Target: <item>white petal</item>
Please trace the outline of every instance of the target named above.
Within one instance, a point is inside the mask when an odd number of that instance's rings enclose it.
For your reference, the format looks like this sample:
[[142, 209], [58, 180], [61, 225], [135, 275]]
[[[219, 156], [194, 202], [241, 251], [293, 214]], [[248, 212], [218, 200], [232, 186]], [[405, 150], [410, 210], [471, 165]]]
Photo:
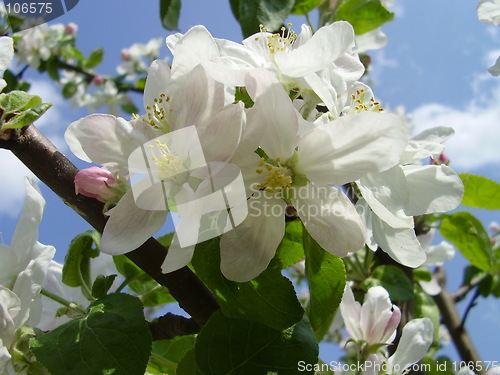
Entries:
[[198, 25], [187, 31], [181, 38], [177, 40], [173, 49], [174, 57], [172, 67], [172, 79], [176, 79], [180, 77], [185, 78], [197, 65], [216, 57], [220, 55], [217, 45], [214, 39], [207, 29], [204, 26]]
[[374, 238], [377, 243], [392, 259], [405, 266], [414, 268], [418, 267], [424, 263], [426, 259], [425, 253], [417, 239], [413, 229], [397, 229], [393, 228], [375, 216], [373, 216], [372, 221], [373, 226]]
[[239, 144], [243, 129], [245, 120], [245, 114], [242, 106], [238, 104], [234, 104], [227, 107], [216, 114], [205, 128], [200, 130], [200, 139], [207, 162], [208, 161], [227, 161], [233, 156]]
[[425, 130], [410, 139], [401, 160], [401, 164], [413, 163], [422, 159], [430, 157], [437, 158], [444, 150], [444, 142], [454, 135], [454, 131], [452, 128], [440, 126]]
[[478, 17], [482, 22], [490, 24], [491, 23], [496, 25], [500, 25], [500, 2], [497, 0], [481, 0], [478, 5], [477, 8]]
[[230, 280], [240, 282], [248, 281], [256, 277], [267, 268], [277, 249], [284, 235], [285, 225], [284, 214], [286, 206], [283, 200], [270, 197], [262, 193], [262, 197], [252, 198], [248, 201], [249, 215], [239, 226], [223, 235], [220, 242], [221, 258], [221, 270], [224, 276]]
[[354, 31], [351, 25], [343, 20], [321, 28], [307, 42], [302, 44], [297, 48], [289, 52], [275, 53], [275, 59], [276, 63], [281, 71], [286, 75], [290, 77], [299, 77], [325, 69], [330, 64], [342, 54], [346, 52], [354, 46]]
[[441, 241], [438, 245], [429, 247], [425, 249], [427, 257], [425, 264], [429, 266], [439, 266], [443, 265], [446, 260], [453, 259], [455, 254], [455, 248], [449, 243], [445, 241]]
[[14, 54], [13, 46], [13, 42], [12, 38], [3, 36], [4, 37], [0, 37], [0, 72], [2, 72], [6, 70], [9, 66], [13, 58]]
[[160, 94], [165, 94], [167, 90], [168, 84], [171, 75], [170, 68], [166, 62], [162, 60], [156, 60], [152, 62], [152, 63], [148, 71], [143, 100], [145, 107], [152, 104], [155, 98], [159, 98]]
[[367, 174], [358, 181], [357, 185], [363, 197], [370, 206], [373, 212], [382, 220], [394, 228], [414, 228], [413, 218], [405, 214], [404, 209], [408, 206], [409, 198], [409, 194], [405, 176], [402, 170], [398, 165], [384, 172]]
[[464, 192], [464, 186], [459, 176], [449, 167], [445, 165], [411, 166], [402, 166], [407, 179], [410, 196], [408, 208], [405, 211], [407, 215], [414, 216], [431, 213], [444, 212], [455, 209], [461, 203]]
[[488, 71], [488, 72], [494, 76], [499, 76], [500, 74], [500, 57], [498, 57], [494, 65], [489, 68]]
[[91, 115], [70, 124], [64, 136], [71, 150], [76, 156], [85, 161], [103, 165], [110, 164], [125, 168], [127, 164], [129, 155], [137, 148], [147, 141], [143, 134], [136, 131], [128, 122], [121, 118], [117, 118], [111, 115], [105, 115], [98, 114]]
[[360, 35], [356, 35], [356, 51], [359, 53], [369, 50], [379, 49], [383, 47], [387, 44], [388, 39], [386, 35], [382, 31], [380, 27], [376, 29], [371, 31]]
[[185, 266], [190, 263], [194, 253], [195, 246], [190, 246], [183, 248], [180, 247], [178, 240], [177, 235], [174, 234], [172, 241], [168, 249], [167, 255], [162, 265], [162, 272], [167, 273], [175, 271]]
[[383, 287], [379, 286], [370, 288], [365, 296], [364, 302], [361, 308], [360, 321], [361, 329], [363, 330], [364, 338], [370, 343], [380, 343], [386, 326], [392, 315], [392, 304], [388, 292]]
[[433, 340], [433, 324], [429, 318], [413, 319], [405, 325], [403, 329], [401, 338], [398, 345], [396, 352], [389, 358], [388, 362], [389, 368], [397, 370], [400, 375], [409, 366], [419, 361], [427, 352]]
[[298, 215], [309, 233], [322, 248], [335, 255], [341, 257], [347, 255], [347, 253], [356, 251], [363, 247], [365, 243], [365, 228], [361, 218], [352, 203], [340, 190], [326, 186], [314, 188], [310, 183], [308, 186], [296, 190], [295, 198], [292, 202], [297, 211]]
[[12, 291], [18, 296], [21, 302], [21, 309], [15, 321], [17, 326], [24, 324], [28, 318], [31, 306], [34, 300], [38, 295], [44, 283], [50, 263], [55, 253], [55, 248], [51, 246], [47, 246], [36, 242], [35, 246], [39, 248], [39, 256], [36, 258], [30, 261], [26, 269], [21, 272], [17, 278]]
[[299, 141], [299, 163], [295, 171], [306, 175], [310, 180], [322, 185], [334, 184], [340, 186], [346, 183], [355, 181], [367, 173], [379, 172], [390, 168], [398, 163], [407, 141], [400, 118], [392, 114], [384, 113], [365, 112], [358, 114], [344, 116], [326, 125], [318, 127], [305, 135]]
[[359, 340], [363, 339], [363, 336], [360, 325], [361, 304], [355, 300], [351, 289], [348, 282], [345, 287], [344, 292], [340, 306], [340, 310], [347, 330], [352, 339]]
[[224, 107], [224, 89], [223, 85], [209, 78], [201, 65], [194, 68], [186, 78], [182, 82], [182, 89], [176, 92], [171, 102], [170, 115], [170, 119], [173, 126], [173, 130], [195, 125], [201, 128], [218, 111]]
[[419, 283], [424, 292], [432, 296], [438, 295], [441, 291], [441, 288], [439, 284], [435, 278], [433, 278], [429, 281], [419, 281]]
[[101, 238], [100, 248], [104, 252], [111, 255], [118, 255], [126, 253], [136, 249], [145, 242], [163, 226], [167, 214], [166, 211], [152, 211], [140, 209], [135, 203], [132, 190], [128, 190], [125, 194], [114, 208], [107, 212], [110, 216], [107, 222]]
[[265, 89], [256, 99], [254, 106], [248, 111], [246, 133], [250, 132], [254, 134], [260, 134], [260, 140], [259, 144], [269, 157], [274, 159], [278, 157], [284, 160], [293, 155], [294, 150], [297, 143], [298, 119], [300, 115], [295, 109], [287, 94], [279, 83], [274, 83]]
[[37, 241], [38, 237], [38, 228], [40, 224], [45, 205], [45, 201], [40, 192], [39, 188], [33, 180], [25, 178], [25, 192], [26, 198], [21, 216], [17, 225], [11, 241], [11, 247], [15, 250], [18, 261], [18, 268], [17, 273], [26, 267], [30, 260], [40, 255], [34, 252], [34, 245]]

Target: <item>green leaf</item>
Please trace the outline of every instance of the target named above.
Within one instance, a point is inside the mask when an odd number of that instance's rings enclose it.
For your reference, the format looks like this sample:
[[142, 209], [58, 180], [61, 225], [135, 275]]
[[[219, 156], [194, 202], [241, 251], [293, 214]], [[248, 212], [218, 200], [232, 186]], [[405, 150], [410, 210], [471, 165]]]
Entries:
[[130, 290], [136, 293], [145, 307], [154, 307], [168, 303], [175, 302], [175, 300], [170, 294], [167, 289], [163, 287], [124, 255], [112, 257], [119, 273], [124, 276], [128, 283], [127, 285]]
[[56, 57], [55, 57], [48, 59], [46, 66], [47, 72], [50, 77], [55, 81], [59, 81], [60, 77], [59, 72], [59, 62]]
[[71, 242], [64, 262], [62, 274], [62, 282], [71, 287], [76, 287], [80, 286], [84, 283], [89, 286], [91, 285], [90, 276], [90, 259], [98, 256], [99, 252], [100, 234], [94, 230], [88, 230], [76, 236]]
[[2, 129], [9, 129], [20, 128], [31, 124], [43, 115], [52, 105], [51, 103], [41, 103], [43, 104], [36, 105], [21, 113], [17, 114], [13, 117], [7, 122], [2, 125]]
[[131, 102], [124, 104], [121, 107], [123, 111], [130, 114], [137, 113], [139, 112], [139, 110], [132, 101]]
[[230, 0], [230, 3], [233, 14], [240, 24], [244, 37], [247, 37], [259, 31], [259, 24], [263, 25], [272, 31], [278, 30], [283, 24], [285, 20], [289, 15], [294, 5], [295, 0]]
[[76, 94], [78, 87], [76, 83], [72, 81], [68, 81], [63, 87], [62, 90], [62, 94], [65, 99], [68, 99], [72, 97]]
[[92, 295], [93, 297], [98, 299], [106, 296], [114, 281], [117, 275], [103, 276], [105, 275], [98, 275], [92, 286], [92, 291], [91, 289]]
[[302, 235], [302, 224], [300, 220], [295, 220], [286, 223], [285, 234], [276, 252], [276, 255], [271, 262], [271, 266], [275, 266], [284, 269], [296, 264], [304, 258], [304, 251]]
[[444, 215], [440, 225], [440, 232], [442, 236], [453, 244], [471, 264], [482, 270], [487, 271], [491, 270], [493, 263], [493, 258], [491, 242], [488, 234], [479, 220], [475, 216], [468, 212], [458, 212], [451, 215]]
[[181, 0], [160, 0], [160, 17], [163, 27], [168, 30], [179, 30], [178, 23], [180, 14], [181, 4]]
[[310, 293], [310, 298], [307, 311], [309, 319], [318, 339], [322, 338], [328, 328], [326, 323], [331, 321], [339, 305], [342, 298], [346, 282], [346, 273], [344, 264], [342, 260], [324, 250], [310, 235], [304, 228], [303, 235], [304, 248], [306, 259], [305, 267]]
[[14, 113], [23, 111], [28, 108], [32, 107], [41, 103], [41, 98], [37, 96], [29, 94], [27, 92], [15, 90], [5, 94], [6, 93], [0, 94], [0, 107], [4, 113]]
[[296, 15], [304, 15], [308, 13], [318, 6], [324, 1], [322, 0], [296, 0], [291, 12], [292, 13]]
[[388, 292], [392, 301], [405, 301], [411, 299], [413, 296], [413, 285], [411, 281], [401, 268], [391, 265], [380, 265], [374, 269], [372, 275], [363, 282], [362, 287], [366, 290], [374, 286], [383, 286]]
[[463, 173], [458, 176], [460, 176], [464, 184], [464, 196], [462, 204], [466, 206], [477, 208], [496, 210], [500, 209], [500, 184], [485, 177]]
[[349, 22], [354, 28], [356, 34], [360, 35], [375, 29], [390, 21], [394, 18], [394, 14], [386, 9], [382, 4], [380, 0], [344, 0], [338, 7], [335, 14], [335, 21], [345, 20]]
[[104, 55], [104, 51], [101, 47], [96, 49], [92, 50], [90, 55], [88, 59], [86, 60], [85, 65], [86, 68], [93, 68], [100, 64], [102, 62]]
[[214, 293], [225, 315], [230, 317], [254, 320], [276, 329], [283, 329], [289, 327], [301, 319], [304, 312], [297, 298], [293, 285], [286, 277], [282, 276], [280, 267], [270, 267], [253, 280], [243, 283], [239, 283], [227, 280], [220, 271], [220, 260], [219, 239], [215, 238], [197, 245], [192, 261], [193, 266], [197, 274], [202, 280]]
[[196, 364], [195, 353], [195, 352], [194, 348], [193, 348], [188, 351], [187, 351], [186, 355], [182, 358], [177, 367], [176, 374], [177, 375], [202, 375], [202, 374], [199, 370]]
[[164, 340], [154, 341], [147, 369], [151, 374], [175, 374], [178, 365], [182, 359], [191, 348], [193, 348], [196, 340], [195, 336], [190, 335], [186, 336], [179, 336], [169, 340]]
[[[205, 375], [214, 375], [227, 374], [242, 375], [246, 374], [259, 375], [277, 374], [284, 375], [294, 375], [298, 373], [298, 363], [317, 364], [318, 346], [308, 322], [305, 318], [295, 325], [283, 331], [276, 330], [256, 322], [225, 317], [221, 311], [214, 313], [198, 336], [195, 348], [195, 359], [201, 373]], [[313, 374], [313, 371], [304, 371], [303, 374]]]
[[143, 308], [138, 298], [125, 294], [111, 294], [91, 304], [88, 309], [88, 316], [73, 320], [45, 334], [30, 341], [30, 346], [37, 359], [54, 375], [85, 375], [92, 374], [135, 375], [144, 373], [150, 355], [152, 340], [148, 325], [144, 318]]
[[414, 281], [424, 281], [428, 282], [432, 280], [432, 274], [429, 270], [429, 269], [424, 266], [422, 266], [413, 270], [413, 275]]

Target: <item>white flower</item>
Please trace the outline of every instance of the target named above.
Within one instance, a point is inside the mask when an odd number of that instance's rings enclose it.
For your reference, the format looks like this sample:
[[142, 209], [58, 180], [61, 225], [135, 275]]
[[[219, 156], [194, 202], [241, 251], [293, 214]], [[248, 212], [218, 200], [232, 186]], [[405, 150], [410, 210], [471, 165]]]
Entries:
[[[8, 37], [0, 37], [0, 76], [2, 76], [5, 71], [9, 66], [13, 58], [14, 54], [13, 46], [13, 42], [12, 38]], [[0, 92], [5, 88], [6, 84], [5, 80], [0, 79]]]
[[364, 175], [357, 183], [363, 198], [358, 203], [365, 214], [367, 225], [372, 230], [374, 242], [398, 262], [409, 267], [417, 267], [425, 263], [426, 255], [416, 237], [414, 230], [413, 216], [449, 211], [457, 207], [461, 202], [463, 195], [463, 184], [457, 174], [449, 167], [445, 165], [418, 165], [419, 159], [431, 157], [435, 158], [442, 152], [444, 147], [442, 143], [454, 133], [451, 128], [438, 127], [424, 131], [410, 140], [402, 157], [399, 165], [380, 173]]
[[[152, 65], [149, 71], [144, 95], [145, 115], [130, 122], [108, 115], [92, 115], [71, 124], [64, 137], [74, 153], [82, 159], [106, 166], [125, 176], [129, 176], [128, 163], [132, 152], [158, 136], [195, 125], [206, 161], [227, 161], [233, 153], [239, 141], [244, 119], [242, 104], [232, 104], [225, 107], [223, 86], [208, 78], [201, 66], [193, 69], [179, 90], [173, 86], [168, 65], [163, 61], [157, 60]], [[110, 217], [104, 230], [101, 242], [102, 251], [115, 255], [131, 251], [138, 247], [161, 228], [167, 215], [167, 211], [143, 209], [137, 206], [132, 189], [129, 190], [112, 210], [107, 213]], [[189, 170], [189, 146], [182, 142], [165, 148], [159, 144], [157, 148], [161, 155], [151, 160], [154, 167], [160, 170], [165, 157]]]
[[478, 18], [484, 23], [491, 24], [500, 25], [500, 0], [480, 0], [477, 7]]
[[189, 30], [185, 35], [177, 34], [167, 37], [167, 45], [174, 55], [172, 69], [174, 77], [185, 75], [185, 72], [201, 62], [212, 77], [228, 86], [244, 86], [246, 73], [256, 69], [266, 69], [274, 73], [287, 90], [297, 89], [305, 95], [307, 91], [312, 91], [322, 100], [316, 100], [313, 106], [319, 101], [323, 101], [329, 109], [338, 112], [338, 103], [345, 99], [348, 82], [353, 82], [362, 76], [364, 68], [359, 59], [352, 51], [354, 44], [354, 30], [348, 22], [336, 22], [321, 28], [313, 35], [310, 27], [303, 25], [301, 35], [296, 35], [293, 31], [284, 29], [283, 36], [267, 32], [265, 28], [260, 32], [249, 37], [243, 41], [243, 45], [223, 39], [214, 39], [203, 26], [197, 26]]
[[389, 344], [395, 339], [396, 331], [401, 319], [401, 312], [399, 308], [391, 303], [388, 292], [382, 287], [378, 286], [370, 288], [366, 294], [363, 305], [356, 301], [349, 285], [346, 285], [340, 306], [340, 310], [350, 337], [360, 344], [374, 345], [381, 344]]
[[41, 306], [35, 303], [45, 280], [48, 268], [55, 251], [53, 247], [40, 244], [37, 240], [38, 234], [38, 229], [45, 202], [35, 184], [26, 178], [26, 199], [20, 219], [16, 227], [12, 240], [11, 247], [0, 244], [0, 373], [2, 373], [3, 366], [7, 366], [11, 356], [8, 350], [13, 343], [14, 333], [19, 327], [28, 322], [33, 325], [37, 325]]
[[419, 319], [414, 319], [407, 323], [403, 328], [402, 335], [395, 353], [388, 359], [387, 364], [388, 374], [400, 375], [405, 373], [405, 369], [422, 359], [427, 352], [433, 341], [433, 324], [429, 318], [421, 318]]
[[[124, 74], [127, 75], [127, 79], [132, 79], [139, 73], [146, 73], [148, 69], [148, 65], [143, 60], [145, 56], [151, 59], [155, 59], [159, 56], [159, 51], [164, 42], [163, 38], [153, 38], [146, 44], [137, 43], [126, 49], [122, 50], [121, 56], [124, 62], [117, 67], [117, 71], [120, 75]], [[151, 63], [150, 59], [149, 63]]]
[[[256, 102], [248, 112], [246, 132], [235, 155], [230, 161], [241, 168], [250, 198], [248, 202], [250, 212], [244, 222], [233, 230], [224, 234], [221, 240], [221, 270], [229, 280], [244, 281], [254, 278], [266, 268], [284, 234], [284, 211], [287, 205], [294, 206], [300, 218], [311, 235], [324, 249], [338, 256], [343, 256], [352, 251], [356, 251], [364, 245], [364, 227], [353, 205], [343, 193], [330, 185], [341, 186], [375, 170], [384, 170], [391, 167], [401, 155], [406, 139], [398, 118], [388, 114], [368, 112], [344, 116], [334, 121], [317, 125], [306, 122], [295, 109], [283, 87], [267, 71], [261, 70], [250, 74], [246, 87]], [[254, 151], [259, 146], [267, 156], [261, 158]]]
[[54, 50], [57, 46], [59, 42], [65, 35], [65, 26], [62, 24], [49, 25], [44, 23], [38, 26], [27, 29], [14, 34], [16, 36], [20, 36], [21, 38], [16, 44], [16, 57], [19, 62], [29, 64], [32, 69], [37, 69], [42, 61], [46, 61], [51, 57]]

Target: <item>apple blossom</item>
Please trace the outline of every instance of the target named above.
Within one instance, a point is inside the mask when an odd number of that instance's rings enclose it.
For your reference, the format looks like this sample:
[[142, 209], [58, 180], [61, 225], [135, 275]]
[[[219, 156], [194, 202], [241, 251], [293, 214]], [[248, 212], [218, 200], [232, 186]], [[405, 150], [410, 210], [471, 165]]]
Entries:
[[443, 142], [453, 134], [453, 129], [442, 127], [437, 127], [425, 131], [414, 137], [409, 141], [405, 151], [398, 165], [380, 173], [366, 175], [356, 182], [363, 199], [358, 200], [358, 206], [364, 212], [366, 222], [372, 233], [374, 242], [399, 263], [409, 267], [417, 267], [425, 263], [426, 255], [415, 235], [413, 216], [449, 211], [457, 207], [461, 202], [463, 195], [463, 183], [457, 174], [449, 167], [443, 164], [439, 165], [418, 165], [421, 159], [430, 157], [437, 158], [443, 151]]
[[[293, 205], [308, 232], [326, 250], [338, 256], [345, 256], [348, 252], [357, 251], [364, 245], [364, 227], [351, 202], [340, 190], [330, 185], [340, 186], [374, 170], [386, 170], [396, 163], [402, 152], [406, 139], [398, 117], [387, 114], [368, 112], [343, 116], [334, 121], [319, 125], [306, 122], [296, 110], [280, 83], [266, 70], [251, 72], [246, 87], [256, 103], [248, 112], [246, 130], [236, 154], [230, 161], [241, 168], [250, 198], [248, 202], [250, 213], [243, 223], [221, 237], [221, 270], [227, 278], [236, 281], [246, 281], [255, 277], [266, 268], [283, 236], [285, 223], [284, 212], [288, 204]], [[254, 152], [258, 146], [262, 151], [261, 156]]]
[[396, 331], [401, 319], [401, 312], [399, 308], [391, 303], [388, 292], [381, 286], [372, 287], [366, 293], [363, 305], [356, 301], [349, 285], [346, 285], [340, 306], [340, 310], [347, 330], [350, 336], [359, 346], [361, 350], [367, 350], [371, 353], [376, 353], [380, 348], [380, 344], [388, 345], [395, 339]]
[[500, 25], [500, 0], [480, 0], [477, 6], [478, 17], [482, 22], [490, 24]]
[[262, 31], [249, 37], [243, 41], [243, 45], [223, 39], [216, 39], [202, 26], [195, 26], [185, 34], [177, 34], [167, 37], [167, 45], [175, 57], [172, 66], [172, 76], [185, 75], [185, 71], [201, 63], [215, 79], [231, 87], [245, 85], [245, 77], [248, 72], [257, 69], [266, 69], [274, 73], [287, 90], [296, 90], [311, 102], [306, 106], [312, 108], [322, 100], [331, 111], [338, 112], [338, 101], [342, 102], [345, 98], [348, 84], [360, 78], [364, 72], [364, 68], [359, 59], [352, 51], [354, 44], [354, 31], [349, 23], [341, 21], [321, 28], [313, 35], [310, 26], [303, 25], [299, 35], [288, 29], [282, 29], [282, 34], [272, 34], [263, 26]]

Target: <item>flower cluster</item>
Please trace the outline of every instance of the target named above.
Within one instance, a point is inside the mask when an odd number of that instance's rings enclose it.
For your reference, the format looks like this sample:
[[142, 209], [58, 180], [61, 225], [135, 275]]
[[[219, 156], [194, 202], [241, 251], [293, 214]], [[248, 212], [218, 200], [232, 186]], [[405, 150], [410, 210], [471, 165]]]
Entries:
[[[422, 165], [421, 160], [439, 156], [443, 151], [443, 143], [453, 132], [447, 128], [435, 128], [411, 138], [405, 123], [399, 116], [384, 110], [368, 86], [360, 82], [364, 69], [354, 49], [355, 35], [350, 23], [340, 21], [320, 28], [315, 34], [305, 25], [297, 35], [288, 25], [274, 34], [261, 25], [261, 31], [245, 39], [242, 44], [215, 38], [202, 26], [193, 27], [187, 33], [168, 36], [167, 45], [174, 57], [170, 67], [162, 60], [154, 61], [149, 70], [144, 93], [144, 114], [129, 121], [109, 115], [91, 115], [71, 124], [64, 136], [71, 149], [80, 159], [102, 165], [114, 174], [130, 180], [130, 187], [110, 211], [100, 249], [114, 255], [133, 251], [162, 227], [168, 211], [175, 213], [176, 232], [163, 267], [164, 272], [174, 271], [190, 262], [196, 243], [220, 234], [221, 271], [229, 280], [246, 281], [256, 277], [267, 268], [285, 233], [285, 211], [293, 209], [312, 238], [328, 252], [341, 257], [357, 251], [366, 244], [379, 246], [397, 261], [414, 268], [424, 263], [425, 253], [415, 236], [413, 216], [454, 209], [462, 199], [463, 187], [458, 176], [447, 165]], [[216, 192], [224, 195], [225, 207], [215, 207]], [[238, 180], [242, 176], [243, 195], [231, 183]], [[351, 199], [344, 192], [347, 185], [357, 195]], [[139, 181], [133, 177], [141, 173], [146, 177]], [[105, 194], [97, 194], [98, 199], [107, 199]]]

